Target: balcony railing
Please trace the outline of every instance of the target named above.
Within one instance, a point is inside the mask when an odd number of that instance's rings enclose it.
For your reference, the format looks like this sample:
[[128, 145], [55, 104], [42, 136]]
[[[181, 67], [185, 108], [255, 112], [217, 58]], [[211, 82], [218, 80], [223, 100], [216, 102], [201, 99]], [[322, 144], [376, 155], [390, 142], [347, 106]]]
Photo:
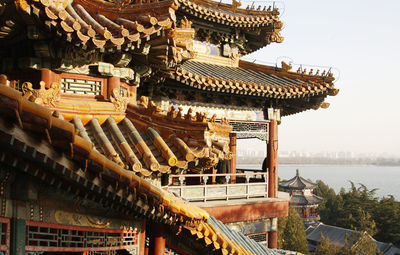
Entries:
[[244, 199], [259, 197], [268, 197], [268, 174], [265, 172], [253, 172], [251, 173], [243, 173], [211, 174], [194, 174], [170, 175], [169, 185], [162, 187], [165, 189], [189, 201], [198, 202], [203, 202], [217, 200]]

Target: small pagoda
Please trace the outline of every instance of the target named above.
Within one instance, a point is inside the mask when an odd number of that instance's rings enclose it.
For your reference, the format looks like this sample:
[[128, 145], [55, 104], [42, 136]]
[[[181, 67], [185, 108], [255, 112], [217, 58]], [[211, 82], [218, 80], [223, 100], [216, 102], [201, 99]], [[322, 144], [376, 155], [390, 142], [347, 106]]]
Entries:
[[299, 168], [296, 171], [296, 176], [289, 180], [280, 182], [279, 186], [286, 192], [290, 193], [290, 199], [289, 206], [295, 208], [304, 221], [306, 225], [309, 225], [319, 221], [318, 208], [319, 204], [322, 203], [322, 198], [319, 197], [313, 194], [313, 189], [317, 187], [317, 184], [305, 179], [299, 175]]

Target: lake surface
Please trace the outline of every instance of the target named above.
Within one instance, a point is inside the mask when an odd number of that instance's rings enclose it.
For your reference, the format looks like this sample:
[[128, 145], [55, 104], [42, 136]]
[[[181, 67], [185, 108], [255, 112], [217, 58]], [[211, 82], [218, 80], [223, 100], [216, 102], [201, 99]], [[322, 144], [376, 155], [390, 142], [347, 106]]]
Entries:
[[[396, 200], [400, 201], [400, 166], [352, 166], [330, 165], [280, 165], [278, 168], [278, 174], [281, 180], [286, 179], [290, 179], [296, 175], [296, 169], [299, 169], [301, 176], [314, 182], [317, 180], [321, 180], [337, 192], [343, 187], [347, 190], [351, 187], [350, 181], [354, 182], [358, 187], [358, 183], [362, 183], [370, 190], [375, 188], [379, 189], [375, 193], [377, 197], [381, 197], [390, 195], [394, 196]], [[238, 165], [237, 168], [261, 169], [261, 166], [255, 165]]]

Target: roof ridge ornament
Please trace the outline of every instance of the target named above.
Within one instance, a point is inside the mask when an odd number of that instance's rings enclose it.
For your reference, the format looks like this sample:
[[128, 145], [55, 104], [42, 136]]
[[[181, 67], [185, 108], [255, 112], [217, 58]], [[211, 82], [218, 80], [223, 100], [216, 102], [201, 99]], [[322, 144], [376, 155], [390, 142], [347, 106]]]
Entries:
[[235, 11], [242, 5], [241, 0], [236, 1], [238, 0], [232, 0], [232, 10]]
[[22, 89], [23, 97], [29, 100], [38, 104], [44, 105], [52, 107], [56, 107], [56, 101], [57, 103], [60, 99], [61, 85], [57, 82], [52, 82], [50, 86], [50, 88], [46, 89], [45, 87], [46, 83], [44, 81], [40, 81], [40, 89], [33, 89], [32, 83], [28, 82], [24, 82], [22, 85]]
[[182, 19], [181, 20], [181, 28], [192, 28], [192, 21], [188, 20], [186, 16]]
[[110, 100], [113, 104], [116, 110], [120, 112], [125, 112], [126, 109], [129, 101], [129, 97], [127, 95], [127, 91], [125, 90], [123, 90], [123, 95], [120, 94], [120, 88], [114, 88], [112, 91], [110, 98]]

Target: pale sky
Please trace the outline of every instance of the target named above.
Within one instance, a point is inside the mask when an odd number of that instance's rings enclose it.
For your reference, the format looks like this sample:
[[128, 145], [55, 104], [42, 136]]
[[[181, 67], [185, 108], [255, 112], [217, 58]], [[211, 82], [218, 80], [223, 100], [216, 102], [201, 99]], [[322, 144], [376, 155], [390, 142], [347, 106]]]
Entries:
[[[291, 116], [283, 118], [279, 130], [280, 150], [288, 151], [292, 150], [313, 152], [324, 151], [351, 151], [357, 153], [387, 153], [400, 157], [400, 11], [400, 0], [373, 1], [369, 0], [337, 0], [333, 1], [299, 0], [286, 0], [281, 18], [285, 25], [282, 34], [286, 39], [281, 43], [270, 45], [244, 58], [270, 62], [280, 62], [283, 57], [289, 57], [294, 63], [319, 66], [331, 66], [339, 70], [340, 76], [334, 86], [340, 90], [339, 95], [325, 99], [332, 105], [327, 109], [311, 110]], [[256, 6], [266, 3], [255, 1]], [[265, 144], [259, 144], [263, 149]]]

